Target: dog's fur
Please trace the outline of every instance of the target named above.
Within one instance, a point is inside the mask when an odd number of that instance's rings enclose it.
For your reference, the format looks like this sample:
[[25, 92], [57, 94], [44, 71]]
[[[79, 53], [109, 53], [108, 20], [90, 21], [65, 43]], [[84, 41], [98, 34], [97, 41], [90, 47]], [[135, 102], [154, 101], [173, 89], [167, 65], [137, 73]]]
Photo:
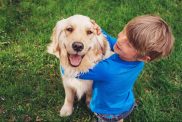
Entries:
[[[49, 53], [55, 55], [58, 59], [59, 57], [61, 67], [64, 69], [64, 73], [62, 73], [63, 85], [64, 85], [65, 93], [65, 101], [60, 113], [61, 116], [70, 116], [73, 110], [73, 104], [75, 93], [77, 96], [79, 100], [83, 94], [86, 93], [86, 100], [87, 104], [89, 104], [91, 96], [92, 90], [92, 81], [86, 81], [74, 78], [77, 76], [81, 73], [89, 72], [87, 71], [92, 68], [101, 60], [108, 57], [112, 54], [110, 50], [109, 44], [102, 34], [97, 34], [98, 29], [94, 28], [95, 22], [88, 17], [80, 15], [76, 15], [69, 17], [69, 18], [58, 21], [54, 29], [53, 28], [53, 33], [51, 38], [52, 42], [48, 45], [48, 51]], [[82, 44], [83, 48], [81, 51], [75, 51], [73, 48], [73, 44], [74, 42], [78, 42]]]

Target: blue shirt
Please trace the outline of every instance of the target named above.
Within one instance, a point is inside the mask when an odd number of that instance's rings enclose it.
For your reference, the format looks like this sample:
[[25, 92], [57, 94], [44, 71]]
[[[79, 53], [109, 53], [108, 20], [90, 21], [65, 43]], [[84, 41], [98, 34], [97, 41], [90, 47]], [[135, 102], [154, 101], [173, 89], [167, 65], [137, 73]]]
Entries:
[[[136, 80], [139, 74], [142, 70], [144, 66], [144, 62], [136, 61], [131, 62], [122, 60], [119, 56], [118, 54], [114, 54], [110, 57], [100, 62], [92, 69], [90, 69], [88, 73], [81, 74], [78, 78], [88, 80], [93, 80], [92, 96], [90, 104], [90, 107], [93, 112], [101, 114], [121, 114], [130, 110], [133, 105], [135, 101], [133, 91], [133, 87]], [[103, 33], [108, 41], [109, 41], [111, 49], [113, 50], [113, 47], [116, 42], [116, 39], [110, 36], [105, 32], [103, 32]]]

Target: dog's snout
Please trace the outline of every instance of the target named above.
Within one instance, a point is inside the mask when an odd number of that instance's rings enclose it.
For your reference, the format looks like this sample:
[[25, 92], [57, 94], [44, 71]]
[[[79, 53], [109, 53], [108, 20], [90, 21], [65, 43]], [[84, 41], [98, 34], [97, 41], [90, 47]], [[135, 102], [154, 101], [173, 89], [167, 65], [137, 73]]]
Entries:
[[79, 52], [83, 50], [84, 46], [83, 43], [79, 42], [75, 42], [72, 44], [72, 48], [76, 51]]

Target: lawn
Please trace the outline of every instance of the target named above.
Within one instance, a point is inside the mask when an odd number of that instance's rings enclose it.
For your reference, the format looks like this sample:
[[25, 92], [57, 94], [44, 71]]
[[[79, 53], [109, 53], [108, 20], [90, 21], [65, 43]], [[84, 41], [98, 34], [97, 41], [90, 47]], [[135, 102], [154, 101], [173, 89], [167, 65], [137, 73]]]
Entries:
[[52, 30], [58, 20], [68, 17], [75, 14], [81, 14], [86, 15], [93, 19], [104, 29], [113, 36], [117, 37], [117, 35], [128, 21], [137, 15], [150, 14], [160, 15], [172, 28], [175, 39], [175, 47], [171, 56], [165, 59], [146, 64], [142, 73], [135, 84], [135, 94], [138, 106], [130, 116], [125, 120], [128, 121], [150, 122], [163, 121], [176, 121], [174, 122], [182, 121], [182, 36], [182, 0], [0, 0], [0, 121], [49, 121], [72, 122], [91, 122], [95, 117], [86, 106], [83, 98], [80, 102], [76, 101], [74, 105], [74, 112], [70, 117], [62, 118], [59, 115], [59, 111], [64, 101], [64, 92], [59, 71], [59, 61], [54, 56], [50, 55], [46, 52], [46, 47], [50, 40]]

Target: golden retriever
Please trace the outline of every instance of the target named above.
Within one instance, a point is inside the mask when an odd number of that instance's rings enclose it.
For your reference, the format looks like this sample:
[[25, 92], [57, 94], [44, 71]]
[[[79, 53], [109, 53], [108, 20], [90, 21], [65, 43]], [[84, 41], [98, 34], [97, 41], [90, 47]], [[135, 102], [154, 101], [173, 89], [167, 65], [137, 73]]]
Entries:
[[73, 108], [73, 102], [76, 94], [79, 100], [83, 94], [86, 93], [86, 103], [89, 104], [91, 96], [92, 90], [92, 81], [86, 81], [74, 78], [77, 77], [80, 73], [84, 73], [89, 71], [88, 70], [94, 67], [99, 61], [108, 57], [112, 54], [110, 50], [109, 44], [103, 35], [104, 34], [97, 34], [98, 29], [95, 28], [96, 23], [88, 17], [81, 15], [75, 15], [65, 19], [63, 19], [57, 22], [56, 26], [54, 27], [53, 32], [51, 39], [52, 41], [48, 46], [48, 51], [49, 53], [55, 55], [58, 59], [59, 57], [61, 67], [64, 69], [64, 73], [60, 73], [62, 74], [63, 83], [65, 92], [65, 99], [64, 104], [61, 109], [60, 112], [60, 116], [68, 116], [72, 114]]

